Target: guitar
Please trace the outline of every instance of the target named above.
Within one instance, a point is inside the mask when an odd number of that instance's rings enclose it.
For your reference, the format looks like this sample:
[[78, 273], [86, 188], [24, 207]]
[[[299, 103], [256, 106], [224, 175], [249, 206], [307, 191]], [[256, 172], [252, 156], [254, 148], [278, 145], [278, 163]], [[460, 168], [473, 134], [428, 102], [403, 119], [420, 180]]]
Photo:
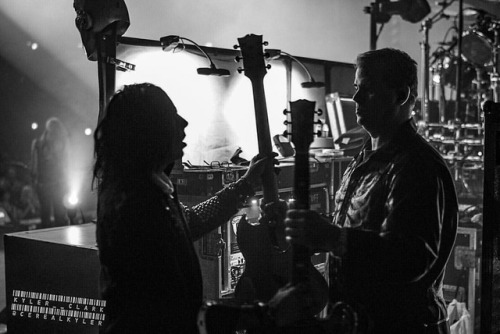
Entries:
[[[257, 224], [251, 225], [244, 220], [240, 221], [237, 232], [238, 244], [245, 261], [245, 269], [235, 289], [235, 295], [237, 299], [248, 301], [258, 300], [267, 301], [275, 294], [278, 289], [287, 283], [288, 275], [289, 252], [277, 251], [278, 247], [286, 248], [283, 222], [273, 217], [267, 217], [266, 221], [262, 220]], [[257, 133], [259, 153], [268, 156], [272, 154], [272, 148], [263, 80], [267, 70], [264, 59], [262, 36], [251, 34], [238, 39], [244, 66], [244, 70], [238, 69], [240, 73], [244, 71], [245, 76], [249, 78], [252, 84]], [[267, 164], [261, 177], [263, 194], [263, 203], [278, 203], [279, 199], [276, 175], [272, 164]], [[281, 244], [276, 240], [282, 240]], [[277, 236], [276, 231], [281, 234]]]
[[[295, 147], [294, 191], [294, 209], [310, 210], [309, 197], [310, 180], [309, 169], [309, 147], [313, 140], [314, 136], [313, 127], [314, 125], [315, 103], [307, 100], [299, 100], [290, 103], [292, 130], [291, 140]], [[292, 270], [290, 283], [295, 285], [309, 280], [309, 272], [308, 268], [311, 263], [310, 256], [310, 252], [307, 247], [298, 245], [292, 245]]]
[[[249, 301], [259, 300], [268, 301], [282, 287], [289, 281], [290, 275], [292, 283], [302, 283], [306, 281], [310, 284], [312, 293], [311, 299], [312, 312], [319, 313], [327, 303], [328, 289], [324, 279], [311, 263], [308, 250], [299, 250], [292, 246], [292, 251], [280, 251], [289, 247], [285, 239], [283, 222], [278, 219], [264, 215], [264, 219], [258, 224], [253, 226], [242, 220], [238, 227], [238, 242], [240, 250], [245, 259], [245, 269], [236, 287], [235, 294], [237, 299]], [[252, 34], [238, 39], [244, 65], [244, 73], [250, 80], [252, 84], [259, 149], [259, 153], [269, 156], [272, 152], [272, 148], [263, 81], [266, 71], [263, 48], [262, 36]], [[277, 182], [273, 164], [267, 164], [262, 176], [263, 198], [263, 203], [278, 203], [279, 199]], [[305, 169], [307, 176], [307, 183], [304, 196], [309, 200], [309, 169], [308, 150], [312, 137], [314, 114], [313, 108], [310, 123], [298, 119], [296, 132], [301, 133], [301, 129], [310, 125], [308, 131], [311, 135], [310, 141], [305, 143], [305, 162], [299, 161], [302, 165], [294, 168]], [[311, 106], [299, 103], [301, 108]], [[292, 114], [303, 114], [299, 112], [295, 113], [292, 109]]]
[[[309, 294], [311, 301], [310, 305], [314, 305], [318, 308], [304, 317], [304, 312], [296, 314], [297, 323], [280, 327], [272, 316], [268, 304], [257, 302], [242, 305], [219, 302], [206, 302], [202, 307], [198, 315], [198, 327], [201, 334], [228, 334], [240, 330], [247, 330], [252, 334], [349, 334], [358, 333], [358, 320], [356, 312], [347, 304], [340, 302], [330, 306], [328, 317], [324, 319], [318, 319], [313, 316], [327, 304], [328, 294], [326, 283], [317, 270], [312, 266], [309, 251], [306, 247], [292, 245], [291, 250], [291, 260], [289, 284], [279, 292], [289, 291], [299, 284], [306, 284], [310, 287]], [[292, 140], [296, 149], [294, 181], [295, 209], [309, 209], [309, 147], [313, 137], [314, 102], [300, 100], [290, 103], [292, 118]], [[253, 241], [258, 244], [257, 240]]]

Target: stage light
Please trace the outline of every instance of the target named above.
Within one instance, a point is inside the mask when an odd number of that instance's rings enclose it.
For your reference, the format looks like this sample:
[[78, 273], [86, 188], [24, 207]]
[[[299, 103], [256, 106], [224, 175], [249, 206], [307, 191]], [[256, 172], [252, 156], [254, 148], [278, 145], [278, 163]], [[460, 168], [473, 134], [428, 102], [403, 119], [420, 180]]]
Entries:
[[180, 44], [182, 45], [181, 50], [184, 50], [184, 40], [188, 41], [191, 43], [202, 52], [209, 62], [209, 68], [198, 68], [197, 73], [201, 75], [229, 76], [230, 74], [229, 70], [225, 69], [220, 69], [216, 67], [212, 60], [206, 52], [195, 42], [188, 38], [182, 37], [175, 35], [168, 35], [160, 38], [160, 42], [163, 50], [167, 52], [170, 51], [176, 51]]
[[34, 121], [31, 125], [32, 130], [36, 130], [38, 128], [38, 124], [35, 122]]
[[417, 23], [424, 19], [431, 11], [429, 4], [426, 0], [404, 0], [394, 1], [384, 0], [379, 2], [379, 12], [383, 14], [394, 15], [400, 15], [403, 20], [413, 23]]
[[92, 129], [88, 128], [87, 127], [84, 131], [85, 135], [90, 136], [92, 133]]
[[28, 41], [26, 44], [29, 48], [33, 50], [37, 50], [39, 46], [38, 43], [34, 42]]
[[76, 193], [74, 192], [70, 192], [70, 193], [66, 195], [63, 201], [65, 207], [67, 211], [67, 215], [70, 221], [70, 225], [74, 225], [77, 211], [79, 204], [79, 199]]
[[64, 200], [64, 204], [67, 209], [71, 209], [76, 207], [79, 203], [79, 199], [76, 193], [72, 192], [71, 192], [65, 196]]
[[438, 74], [434, 74], [433, 77], [433, 81], [435, 84], [439, 84], [441, 80], [441, 76]]

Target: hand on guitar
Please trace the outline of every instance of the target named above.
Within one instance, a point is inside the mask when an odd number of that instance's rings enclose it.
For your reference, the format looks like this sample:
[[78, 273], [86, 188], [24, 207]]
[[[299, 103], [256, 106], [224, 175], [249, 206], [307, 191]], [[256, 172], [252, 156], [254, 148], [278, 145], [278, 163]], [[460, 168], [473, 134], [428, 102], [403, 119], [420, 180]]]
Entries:
[[280, 199], [276, 202], [264, 203], [261, 204], [261, 208], [264, 221], [272, 221], [283, 222], [285, 218], [288, 207], [287, 202]]
[[251, 186], [255, 188], [261, 181], [261, 176], [265, 170], [266, 164], [270, 163], [274, 165], [280, 164], [275, 158], [278, 154], [274, 152], [270, 153], [272, 154], [266, 155], [260, 153], [254, 156], [250, 162], [248, 169], [245, 174], [240, 179], [245, 179]]
[[315, 211], [311, 210], [302, 210], [292, 209], [287, 211], [285, 222], [285, 230], [286, 240], [290, 243], [308, 247], [310, 249], [316, 251], [332, 251], [338, 246], [337, 241], [339, 237], [340, 231], [338, 227], [331, 224], [329, 220], [323, 217]]

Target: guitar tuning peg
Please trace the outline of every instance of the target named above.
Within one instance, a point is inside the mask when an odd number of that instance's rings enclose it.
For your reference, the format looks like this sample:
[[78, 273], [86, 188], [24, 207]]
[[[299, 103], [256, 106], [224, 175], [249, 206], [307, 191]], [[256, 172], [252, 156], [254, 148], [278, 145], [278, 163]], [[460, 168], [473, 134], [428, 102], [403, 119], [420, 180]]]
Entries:
[[323, 132], [319, 130], [316, 132], [315, 133], [317, 137], [321, 137], [322, 133]]
[[264, 55], [265, 58], [269, 58], [270, 56], [269, 52], [265, 52]]
[[240, 46], [236, 44], [234, 46], [233, 44], [233, 49], [235, 49], [235, 50], [240, 48]]
[[285, 130], [283, 133], [283, 136], [288, 137], [289, 136], [289, 132]]
[[283, 112], [284, 115], [286, 115], [291, 112], [286, 109], [284, 109]]
[[320, 120], [318, 120], [313, 123], [315, 124], [321, 125], [324, 123]]
[[265, 68], [270, 69], [272, 67], [271, 64], [269, 64], [265, 66], [267, 67]]
[[264, 41], [262, 44], [265, 46], [267, 46], [269, 44], [268, 41]]
[[237, 69], [238, 73], [242, 73], [244, 70], [244, 69], [240, 67]]
[[235, 62], [240, 62], [243, 58], [244, 57], [238, 56], [237, 56], [234, 58]]
[[283, 122], [284, 125], [288, 125], [292, 123], [286, 120]]
[[316, 111], [316, 114], [319, 116], [321, 116], [323, 113], [322, 109], [318, 109], [318, 111]]

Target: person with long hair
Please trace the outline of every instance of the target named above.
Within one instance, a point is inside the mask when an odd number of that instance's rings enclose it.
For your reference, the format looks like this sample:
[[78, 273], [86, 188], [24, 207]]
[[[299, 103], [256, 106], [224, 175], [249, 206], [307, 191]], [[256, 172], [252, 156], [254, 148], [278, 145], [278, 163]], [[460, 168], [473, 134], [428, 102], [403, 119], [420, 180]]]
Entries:
[[253, 189], [261, 174], [266, 163], [272, 163], [273, 158], [257, 156], [253, 158], [247, 171], [238, 181], [230, 184], [211, 198], [190, 208], [179, 202], [169, 175], [175, 162], [183, 157], [186, 120], [179, 115], [172, 101], [162, 89], [152, 84], [143, 83], [125, 86], [112, 97], [94, 134], [95, 147], [94, 183], [98, 189], [97, 241], [101, 266], [100, 287], [101, 297], [106, 300], [105, 321], [100, 333], [197, 333], [196, 317], [202, 302], [202, 277], [193, 241], [226, 222], [249, 195], [253, 195]]
[[67, 180], [69, 157], [69, 137], [67, 129], [61, 121], [55, 117], [47, 119], [44, 130], [41, 136], [33, 141], [31, 151], [31, 169], [32, 177], [37, 193], [40, 204], [41, 227], [44, 228], [67, 225], [68, 221], [66, 209], [64, 205], [64, 197], [68, 191], [68, 184]]

